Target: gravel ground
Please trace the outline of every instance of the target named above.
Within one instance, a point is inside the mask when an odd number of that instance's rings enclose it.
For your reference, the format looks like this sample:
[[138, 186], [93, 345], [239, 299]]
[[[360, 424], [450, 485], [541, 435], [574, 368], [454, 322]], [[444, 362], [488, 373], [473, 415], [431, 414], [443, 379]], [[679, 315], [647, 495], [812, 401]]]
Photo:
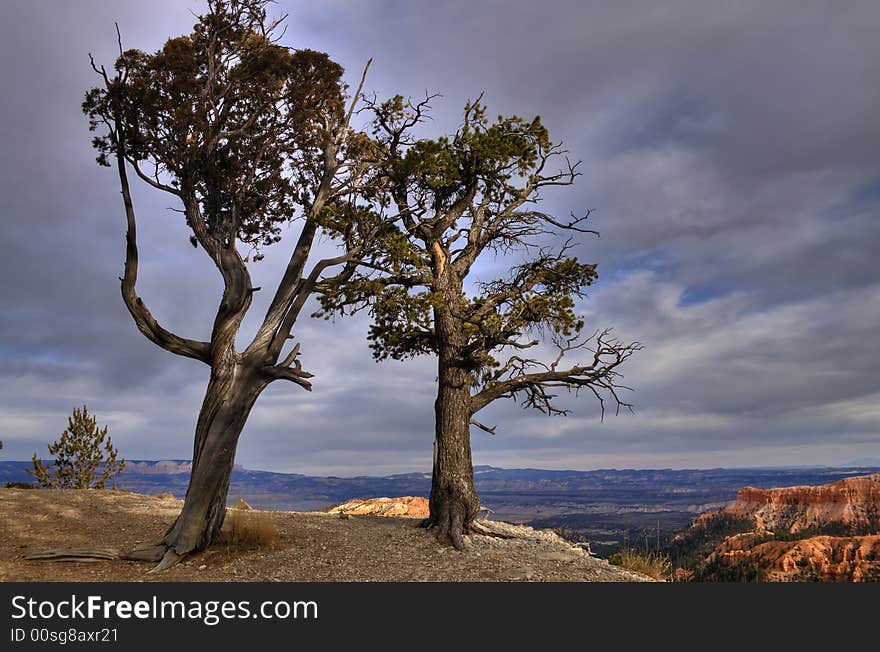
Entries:
[[461, 582], [554, 581], [651, 581], [645, 577], [607, 564], [572, 546], [552, 532], [495, 522], [490, 527], [513, 538], [505, 539], [478, 535], [466, 537], [467, 550], [461, 553], [439, 542], [432, 532], [416, 528], [418, 519], [403, 517], [361, 516], [342, 517], [319, 512], [263, 512], [275, 522], [279, 537], [270, 547], [233, 550], [220, 543], [159, 574], [146, 574], [153, 564], [115, 560], [84, 562], [29, 561], [22, 558], [28, 553], [60, 548], [97, 547], [123, 551], [157, 540], [180, 511], [182, 502], [170, 496], [150, 496], [110, 490], [52, 491], [48, 490], [0, 489], [0, 581], [249, 581], [320, 582], [403, 581]]

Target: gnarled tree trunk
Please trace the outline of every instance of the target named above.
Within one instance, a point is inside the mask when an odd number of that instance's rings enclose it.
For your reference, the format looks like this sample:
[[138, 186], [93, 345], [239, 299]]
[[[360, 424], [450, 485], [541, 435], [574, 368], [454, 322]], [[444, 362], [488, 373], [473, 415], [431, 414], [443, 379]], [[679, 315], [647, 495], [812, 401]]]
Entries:
[[431, 492], [429, 501], [430, 515], [424, 525], [439, 527], [441, 533], [447, 535], [456, 549], [464, 550], [463, 536], [478, 515], [479, 499], [474, 486], [470, 439], [470, 374], [463, 365], [462, 350], [464, 342], [463, 326], [444, 308], [435, 309], [435, 320], [438, 349], [438, 394], [435, 403], [435, 450]]
[[[238, 439], [256, 399], [269, 383], [284, 379], [311, 391], [310, 376], [298, 361], [299, 343], [281, 357], [301, 310], [331, 267], [359, 263], [370, 254], [378, 227], [346, 214], [325, 222], [317, 219], [326, 204], [372, 186], [373, 164], [366, 165], [365, 150], [347, 144], [361, 141], [362, 132], [348, 128], [365, 82], [366, 69], [348, 107], [342, 68], [323, 54], [307, 50], [293, 51], [279, 45], [276, 29], [284, 19], [268, 19], [265, 0], [215, 0], [195, 26], [196, 45], [168, 71], [166, 49], [151, 54], [120, 49], [113, 76], [92, 62], [104, 85], [88, 91], [83, 106], [92, 130], [107, 130], [92, 139], [102, 166], [114, 155], [127, 219], [126, 257], [121, 289], [126, 306], [140, 331], [154, 343], [169, 352], [204, 362], [212, 373], [197, 422], [191, 474], [183, 511], [158, 544], [126, 554], [125, 558], [162, 561], [153, 571], [168, 567], [183, 556], [208, 546], [220, 532]], [[223, 277], [223, 294], [208, 342], [180, 337], [159, 324], [136, 291], [138, 271], [137, 223], [128, 180], [129, 167], [147, 184], [180, 200], [193, 245], [202, 248]], [[254, 287], [238, 245], [258, 246], [278, 242], [281, 225], [290, 219], [295, 204], [305, 221], [257, 335], [240, 354], [235, 348], [236, 335], [259, 287]], [[343, 239], [346, 253], [319, 260], [306, 270], [317, 233]], [[290, 186], [289, 170], [308, 179], [300, 189]], [[185, 117], [174, 112], [182, 97], [191, 110]]]
[[156, 570], [168, 567], [187, 554], [204, 549], [217, 539], [225, 518], [228, 489], [238, 440], [251, 409], [266, 383], [255, 377], [249, 369], [241, 363], [227, 362], [213, 368], [196, 426], [193, 466], [183, 508], [179, 516], [158, 544], [128, 553], [129, 558], [163, 562]]

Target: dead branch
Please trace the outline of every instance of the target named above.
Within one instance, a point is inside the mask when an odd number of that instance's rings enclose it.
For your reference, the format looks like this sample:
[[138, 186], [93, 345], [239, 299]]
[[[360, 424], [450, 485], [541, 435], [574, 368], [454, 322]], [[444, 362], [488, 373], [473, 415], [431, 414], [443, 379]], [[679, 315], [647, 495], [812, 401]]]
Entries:
[[483, 424], [475, 419], [471, 418], [470, 424], [486, 432], [491, 435], [496, 435], [496, 426], [489, 427]]
[[[574, 338], [556, 342], [559, 352], [555, 360], [550, 365], [538, 360], [512, 356], [472, 399], [471, 407], [473, 415], [495, 400], [503, 397], [520, 398], [523, 407], [534, 408], [545, 414], [567, 415], [568, 411], [557, 407], [552, 400], [558, 396], [551, 391], [558, 388], [576, 392], [584, 388], [591, 391], [598, 400], [603, 418], [605, 411], [605, 400], [610, 396], [615, 402], [617, 414], [623, 408], [632, 410], [633, 405], [621, 399], [620, 390], [631, 390], [619, 382], [622, 376], [616, 369], [634, 353], [643, 347], [639, 342], [624, 344], [610, 337], [609, 329], [583, 339]], [[586, 350], [592, 353], [592, 361], [559, 370], [560, 361], [568, 354], [578, 350]], [[530, 371], [537, 368], [541, 371]]]

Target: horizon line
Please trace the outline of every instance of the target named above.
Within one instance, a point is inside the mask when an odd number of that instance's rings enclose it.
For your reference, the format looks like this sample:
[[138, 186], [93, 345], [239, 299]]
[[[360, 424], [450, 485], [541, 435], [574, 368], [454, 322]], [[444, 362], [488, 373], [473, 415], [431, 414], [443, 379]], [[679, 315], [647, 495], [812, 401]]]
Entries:
[[[871, 469], [880, 470], [880, 459], [876, 465], [857, 465], [841, 464], [837, 465], [819, 464], [744, 466], [684, 467], [679, 468], [667, 467], [603, 467], [591, 469], [524, 467], [505, 467], [482, 464], [473, 466], [474, 470], [487, 469], [510, 471], [543, 471], [559, 473], [585, 473], [639, 471], [714, 471], [718, 470], [739, 471], [818, 469]], [[233, 467], [241, 470], [284, 475], [296, 475], [331, 478], [385, 478], [402, 475], [419, 474], [431, 474], [431, 469], [406, 471], [378, 475], [356, 474], [346, 475], [305, 473], [293, 471], [271, 471], [263, 469], [247, 467], [236, 462]], [[185, 463], [192, 463], [192, 459], [140, 459], [124, 460], [129, 463], [158, 463], [162, 462]], [[17, 463], [30, 464], [33, 460], [0, 460], [0, 464], [4, 463]]]

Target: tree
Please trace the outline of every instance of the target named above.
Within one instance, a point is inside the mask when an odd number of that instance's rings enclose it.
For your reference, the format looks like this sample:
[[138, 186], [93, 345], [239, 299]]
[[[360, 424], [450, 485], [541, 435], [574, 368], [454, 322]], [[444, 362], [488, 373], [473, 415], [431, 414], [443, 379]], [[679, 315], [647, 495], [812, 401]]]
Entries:
[[[431, 96], [416, 104], [399, 96], [385, 102], [367, 101], [374, 114], [373, 131], [377, 144], [382, 193], [376, 196], [373, 209], [394, 224], [378, 240], [384, 253], [380, 263], [372, 268], [349, 266], [334, 279], [323, 284], [321, 315], [355, 312], [369, 306], [373, 319], [369, 334], [375, 359], [400, 359], [425, 354], [437, 356], [438, 389], [435, 404], [435, 450], [428, 527], [436, 526], [461, 550], [463, 533], [474, 529], [480, 501], [474, 488], [469, 426], [495, 432], [475, 419], [476, 414], [499, 398], [511, 398], [547, 414], [565, 414], [553, 401], [555, 389], [587, 390], [603, 404], [610, 396], [619, 408], [629, 406], [618, 394], [619, 368], [641, 345], [619, 343], [604, 329], [584, 337], [584, 320], [575, 313], [575, 302], [597, 278], [596, 265], [581, 263], [571, 254], [572, 240], [554, 248], [546, 243], [563, 232], [586, 233], [586, 216], [560, 220], [537, 207], [544, 189], [572, 184], [579, 173], [569, 162], [561, 145], [553, 143], [539, 117], [529, 122], [515, 116], [488, 120], [481, 100], [466, 104], [462, 126], [451, 136], [416, 140], [412, 130], [425, 118]], [[526, 261], [511, 268], [507, 277], [483, 283], [470, 279], [475, 261], [486, 255], [520, 254]], [[548, 359], [530, 353], [544, 334], [556, 345], [556, 354]], [[586, 352], [586, 360], [565, 367], [563, 359]]]
[[[112, 73], [91, 61], [103, 84], [87, 92], [83, 106], [93, 131], [98, 163], [117, 168], [127, 224], [124, 276], [120, 279], [123, 300], [137, 327], [149, 340], [167, 351], [203, 362], [210, 367], [210, 377], [195, 429], [192, 472], [182, 512], [158, 544], [129, 553], [130, 558], [161, 561], [154, 571], [170, 566], [187, 554], [208, 546], [220, 531], [237, 442], [253, 405], [264, 388], [276, 380], [289, 381], [311, 391], [310, 374], [301, 367], [299, 343], [285, 352], [296, 320], [319, 280], [332, 268], [360, 256], [371, 237], [369, 216], [358, 216], [356, 207], [344, 199], [367, 185], [369, 168], [362, 162], [371, 140], [348, 126], [356, 103], [349, 103], [342, 68], [322, 52], [289, 49], [278, 44], [279, 28], [285, 17], [272, 20], [267, 17], [268, 0], [209, 0], [207, 13], [199, 17], [191, 34], [170, 39], [154, 55], [121, 47]], [[135, 211], [128, 180], [129, 170], [153, 189], [173, 199], [191, 232], [190, 243], [204, 251], [223, 279], [223, 291], [208, 340], [183, 338], [159, 324], [136, 289], [138, 258]], [[236, 350], [236, 335], [259, 287], [253, 287], [247, 264], [262, 258], [262, 248], [280, 241], [280, 226], [293, 220], [295, 210], [302, 228], [262, 323], [245, 350]], [[309, 264], [308, 259], [319, 233], [346, 243], [346, 253]]]
[[34, 454], [32, 460], [34, 468], [25, 470], [43, 487], [57, 489], [70, 489], [105, 488], [107, 481], [122, 471], [126, 460], [118, 458], [118, 451], [113, 445], [106, 426], [98, 428], [96, 417], [90, 416], [85, 405], [82, 409], [74, 408], [72, 414], [68, 419], [68, 427], [54, 443], [48, 445], [49, 454], [55, 457], [53, 463], [47, 466]]

